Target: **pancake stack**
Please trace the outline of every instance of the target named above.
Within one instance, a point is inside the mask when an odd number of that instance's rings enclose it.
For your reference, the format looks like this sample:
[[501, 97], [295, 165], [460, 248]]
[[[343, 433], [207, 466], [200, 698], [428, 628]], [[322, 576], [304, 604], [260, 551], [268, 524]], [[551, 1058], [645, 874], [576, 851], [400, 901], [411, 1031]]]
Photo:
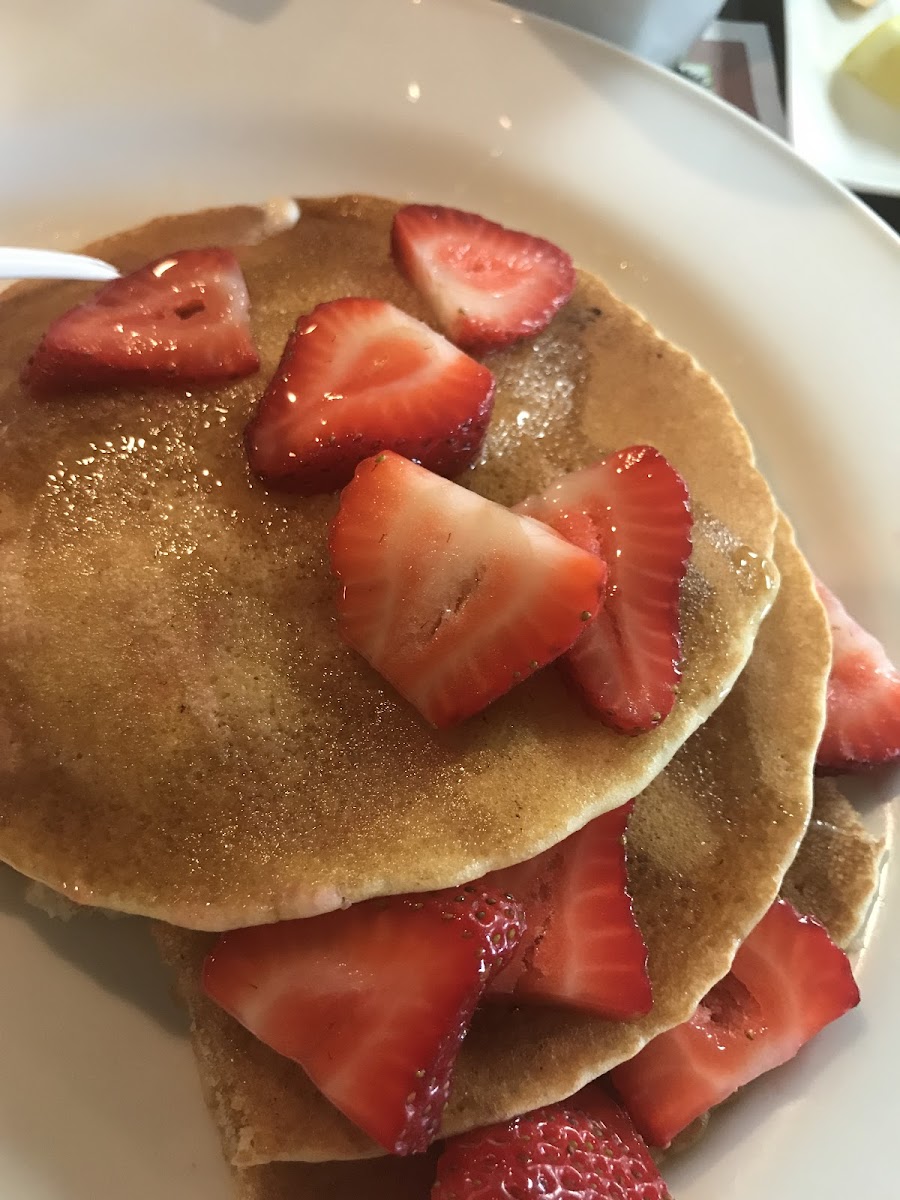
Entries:
[[494, 413], [480, 459], [459, 482], [488, 498], [510, 506], [613, 449], [646, 442], [661, 450], [689, 485], [693, 518], [693, 554], [682, 590], [683, 673], [674, 710], [657, 728], [633, 738], [602, 726], [577, 706], [554, 671], [543, 670], [457, 729], [434, 731], [338, 636], [326, 543], [338, 496], [303, 497], [268, 488], [247, 472], [242, 433], [298, 315], [344, 295], [385, 299], [427, 323], [431, 314], [390, 258], [391, 201], [348, 197], [299, 201], [299, 221], [274, 221], [272, 209], [238, 208], [163, 219], [89, 247], [125, 271], [186, 246], [234, 246], [247, 280], [260, 373], [210, 388], [109, 388], [39, 402], [18, 383], [23, 365], [52, 319], [91, 294], [82, 285], [21, 285], [0, 300], [0, 408], [7, 452], [0, 490], [0, 860], [75, 902], [149, 917], [189, 1010], [202, 1083], [242, 1197], [427, 1197], [434, 1156], [393, 1160], [326, 1101], [297, 1065], [266, 1047], [202, 994], [199, 969], [218, 931], [314, 915], [367, 899], [451, 887], [531, 857], [636, 796], [628, 833], [629, 890], [648, 951], [654, 1006], [646, 1016], [617, 1022], [546, 1007], [479, 1010], [459, 1056], [442, 1133], [473, 1129], [567, 1097], [691, 1014], [779, 893], [821, 918], [839, 943], [850, 941], [874, 891], [878, 852], [836, 791], [812, 786], [831, 652], [829, 628], [809, 570], [754, 461], [750, 444], [727, 399], [705, 372], [584, 271], [573, 296], [544, 332], [485, 358], [497, 381]]

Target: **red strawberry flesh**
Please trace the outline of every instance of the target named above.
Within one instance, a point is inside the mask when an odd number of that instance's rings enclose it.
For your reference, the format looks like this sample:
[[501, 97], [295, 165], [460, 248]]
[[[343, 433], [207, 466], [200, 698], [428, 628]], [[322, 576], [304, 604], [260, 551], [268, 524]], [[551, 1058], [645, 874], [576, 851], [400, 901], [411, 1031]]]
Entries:
[[631, 803], [598, 817], [554, 847], [525, 863], [490, 873], [480, 883], [515, 896], [526, 907], [529, 927], [508, 964], [494, 975], [486, 994], [490, 998], [564, 1005], [614, 1019], [623, 1019], [648, 1012], [652, 1003], [645, 944], [635, 919], [627, 885], [625, 834]]
[[25, 385], [41, 393], [127, 384], [162, 384], [181, 381], [210, 382], [250, 374], [260, 365], [249, 327], [249, 295], [235, 254], [223, 249], [181, 250], [103, 286], [91, 300], [63, 314], [50, 326], [22, 374]]
[[422, 1152], [436, 1135], [448, 1094], [453, 1066], [473, 1012], [491, 972], [508, 957], [525, 926], [522, 909], [515, 901], [469, 884], [460, 889], [370, 901], [318, 917], [238, 930], [224, 934], [206, 960], [202, 984], [208, 995], [263, 1042], [300, 1065], [334, 1105], [392, 1154]]
[[615, 1133], [625, 1142], [633, 1145], [637, 1154], [645, 1155], [652, 1162], [647, 1146], [641, 1137], [628, 1114], [615, 1100], [607, 1084], [602, 1080], [595, 1080], [567, 1099], [564, 1103], [567, 1109], [583, 1112], [605, 1128]]
[[431, 1200], [521, 1200], [531, 1196], [552, 1200], [672, 1200], [656, 1166], [625, 1115], [610, 1100], [599, 1097], [591, 1103], [597, 1118], [574, 1106], [582, 1094], [568, 1102], [539, 1109], [503, 1124], [487, 1127], [449, 1140], [439, 1160]]
[[332, 568], [342, 586], [337, 606], [342, 636], [433, 725], [444, 728], [474, 714], [569, 648], [598, 610], [606, 571], [601, 560], [568, 544], [544, 526], [513, 513], [388, 451], [360, 463], [353, 480], [343, 491], [330, 542]]
[[362, 298], [345, 298], [325, 303], [298, 319], [276, 371], [245, 434], [250, 469], [266, 479], [305, 494], [335, 490], [348, 482], [360, 461], [387, 447], [441, 475], [454, 475], [470, 465], [480, 449], [493, 407], [494, 378], [488, 369], [463, 353], [434, 330], [385, 301]]
[[731, 972], [709, 992], [690, 1020], [656, 1037], [632, 1059], [612, 1070], [611, 1081], [637, 1128], [651, 1145], [666, 1146], [690, 1123], [745, 1084], [792, 1058], [806, 1041], [859, 1002], [859, 995], [846, 954], [832, 943], [825, 929], [811, 917], [802, 917], [786, 901], [778, 900], [738, 950]]
[[457, 345], [480, 353], [541, 332], [570, 297], [575, 286], [575, 271], [570, 257], [553, 243], [504, 227], [475, 214], [439, 206], [409, 205], [397, 211], [392, 228], [392, 251], [399, 268], [430, 304], [443, 330]]
[[592, 712], [607, 724], [625, 733], [638, 733], [658, 725], [672, 710], [681, 670], [680, 587], [691, 551], [691, 516], [686, 485], [662, 454], [648, 445], [626, 448], [587, 468], [564, 477], [542, 494], [518, 504], [516, 511], [545, 522], [563, 536], [590, 551], [597, 544], [610, 572], [604, 608], [563, 660], [564, 670]]
[[829, 771], [851, 771], [892, 762], [900, 758], [900, 672], [892, 665], [881, 643], [858, 624], [826, 586], [817, 580], [818, 593], [825, 606], [831, 628], [833, 643], [833, 659], [828, 684], [825, 727], [817, 755], [817, 765]]

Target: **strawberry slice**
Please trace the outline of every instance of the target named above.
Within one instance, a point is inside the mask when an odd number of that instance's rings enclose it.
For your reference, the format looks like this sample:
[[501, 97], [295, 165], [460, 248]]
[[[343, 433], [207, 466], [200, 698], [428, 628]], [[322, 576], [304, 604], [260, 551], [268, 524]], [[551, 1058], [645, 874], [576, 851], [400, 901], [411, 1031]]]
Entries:
[[647, 1149], [625, 1114], [596, 1087], [587, 1113], [580, 1105], [588, 1089], [568, 1101], [533, 1111], [506, 1123], [479, 1129], [449, 1140], [438, 1162], [431, 1200], [504, 1200], [508, 1198], [545, 1197], [549, 1200], [672, 1200], [669, 1192]]
[[553, 243], [511, 230], [475, 214], [439, 206], [409, 205], [397, 211], [392, 228], [392, 252], [400, 270], [428, 301], [446, 335], [459, 346], [480, 353], [541, 332], [570, 297], [577, 281], [571, 258]]
[[631, 1147], [635, 1156], [648, 1164], [653, 1164], [653, 1159], [646, 1144], [627, 1113], [614, 1099], [605, 1080], [594, 1080], [564, 1102], [566, 1108], [584, 1113], [606, 1129], [614, 1133]]
[[222, 248], [178, 251], [104, 285], [91, 300], [63, 314], [50, 326], [23, 372], [23, 384], [38, 392], [61, 391], [126, 384], [163, 384], [176, 381], [210, 382], [245, 375], [257, 370], [260, 362], [249, 329], [249, 296], [240, 267], [233, 253]]
[[423, 1151], [435, 1137], [449, 1091], [452, 1068], [489, 974], [507, 959], [525, 926], [522, 909], [514, 900], [468, 884], [459, 889], [374, 900], [316, 917], [236, 930], [223, 935], [204, 963], [202, 983], [207, 994], [258, 1038], [279, 1053], [299, 1063], [329, 1100], [390, 1153], [405, 1154]]
[[494, 378], [488, 369], [463, 353], [434, 330], [383, 300], [344, 298], [319, 305], [311, 314], [300, 317], [288, 341], [280, 363], [245, 434], [250, 468], [261, 476], [304, 494], [335, 490], [349, 481], [358, 462], [385, 448], [391, 449], [442, 475], [457, 474], [471, 463], [480, 449], [493, 407]]
[[565, 671], [592, 711], [607, 724], [625, 733], [636, 733], [657, 726], [672, 710], [680, 669], [680, 586], [691, 551], [692, 520], [686, 484], [661, 453], [646, 444], [618, 451], [590, 467], [564, 477], [546, 491], [519, 504], [515, 511], [545, 522], [575, 544], [592, 551], [598, 545], [610, 571], [605, 607], [564, 659]]
[[850, 616], [841, 603], [821, 582], [817, 581], [818, 593], [825, 606], [831, 627], [833, 643], [833, 660], [828, 684], [825, 728], [817, 755], [817, 764], [826, 770], [847, 771], [888, 763], [900, 757], [900, 672], [891, 664], [882, 645]]
[[388, 450], [361, 463], [342, 496], [330, 539], [332, 569], [342, 584], [338, 607], [342, 636], [433, 725], [444, 728], [474, 714], [570, 647], [598, 610], [606, 572], [603, 561], [567, 543], [543, 526], [437, 476]]
[[487, 990], [487, 997], [565, 1005], [618, 1020], [649, 1012], [653, 1000], [647, 970], [647, 949], [635, 919], [627, 885], [625, 846], [626, 825], [633, 806], [631, 802], [592, 820], [580, 830], [528, 862], [490, 873], [480, 883], [521, 900], [528, 914], [528, 929], [508, 964], [494, 976]]
[[825, 929], [811, 917], [801, 917], [786, 900], [778, 900], [738, 950], [731, 972], [708, 993], [690, 1020], [656, 1037], [632, 1059], [611, 1071], [613, 1085], [639, 1130], [651, 1145], [666, 1146], [691, 1122], [750, 1081], [789, 1060], [816, 1033], [858, 1003], [859, 995], [846, 954], [832, 943]]

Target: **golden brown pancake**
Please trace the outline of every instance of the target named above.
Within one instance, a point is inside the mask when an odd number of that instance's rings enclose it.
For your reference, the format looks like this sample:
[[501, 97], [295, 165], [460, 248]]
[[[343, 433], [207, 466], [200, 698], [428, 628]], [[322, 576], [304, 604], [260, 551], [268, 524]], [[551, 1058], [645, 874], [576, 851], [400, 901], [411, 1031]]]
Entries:
[[853, 807], [831, 779], [819, 778], [815, 783], [812, 819], [798, 853], [785, 878], [781, 894], [801, 912], [813, 915], [825, 926], [833, 940], [844, 949], [851, 947], [863, 927], [878, 887], [880, 870], [885, 848], [884, 841], [869, 834]]
[[[736, 948], [774, 900], [807, 826], [812, 806], [813, 763], [824, 720], [825, 687], [831, 652], [829, 629], [809, 571], [785, 522], [781, 523], [776, 553], [783, 580], [777, 601], [761, 629], [753, 656], [728, 698], [637, 800], [628, 833], [629, 875], [635, 911], [648, 946], [654, 1005], [650, 1014], [630, 1022], [612, 1022], [551, 1008], [487, 1009], [479, 1013], [462, 1047], [443, 1127], [446, 1134], [493, 1122], [565, 1097], [636, 1052], [648, 1039], [689, 1017], [704, 994], [728, 971]], [[233, 1165], [246, 1166], [276, 1160], [348, 1159], [381, 1151], [324, 1099], [297, 1065], [264, 1046], [199, 991], [199, 968], [215, 938], [158, 924], [157, 935], [164, 955], [176, 968], [179, 989], [190, 1008], [195, 1046], [206, 1096]]]
[[122, 389], [37, 401], [19, 388], [19, 371], [53, 317], [91, 293], [83, 284], [21, 285], [0, 298], [0, 421], [5, 449], [0, 499], [0, 859], [79, 902], [153, 916], [192, 928], [217, 929], [308, 915], [376, 895], [443, 887], [531, 856], [644, 788], [727, 693], [745, 662], [778, 583], [772, 556], [774, 505], [727, 398], [688, 355], [663, 341], [644, 320], [583, 271], [573, 299], [542, 336], [488, 359], [498, 378], [496, 410], [482, 460], [462, 482], [504, 503], [515, 502], [609, 449], [649, 440], [667, 455], [689, 484], [695, 518], [693, 559], [683, 592], [684, 674], [674, 712], [657, 730], [632, 739], [604, 728], [583, 711], [551, 668], [457, 729], [437, 734], [337, 636], [325, 539], [337, 496], [298, 498], [270, 491], [248, 476], [241, 434], [297, 316], [325, 300], [350, 294], [384, 297], [424, 320], [429, 312], [391, 264], [387, 240], [394, 204], [371, 198], [305, 201], [296, 227], [272, 235], [268, 214], [245, 208], [166, 219], [92, 245], [92, 251], [126, 269], [186, 244], [258, 242], [240, 249], [263, 367], [257, 376], [212, 389]]

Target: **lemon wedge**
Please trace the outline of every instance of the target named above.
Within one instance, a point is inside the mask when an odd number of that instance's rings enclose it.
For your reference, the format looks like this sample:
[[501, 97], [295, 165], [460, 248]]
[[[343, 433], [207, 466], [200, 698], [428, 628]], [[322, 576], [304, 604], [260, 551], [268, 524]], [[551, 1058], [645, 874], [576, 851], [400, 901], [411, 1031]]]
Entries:
[[841, 70], [856, 78], [872, 91], [890, 103], [900, 106], [900, 16], [895, 16], [883, 22], [875, 28], [852, 49], [841, 64]]

